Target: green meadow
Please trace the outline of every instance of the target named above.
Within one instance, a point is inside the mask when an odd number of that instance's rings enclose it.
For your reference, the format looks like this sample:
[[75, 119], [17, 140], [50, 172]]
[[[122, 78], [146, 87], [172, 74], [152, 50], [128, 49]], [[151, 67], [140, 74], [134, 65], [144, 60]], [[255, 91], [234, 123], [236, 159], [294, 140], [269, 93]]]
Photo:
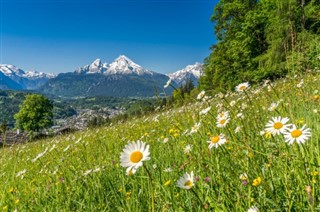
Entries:
[[[248, 87], [241, 91], [236, 91], [223, 94], [213, 94], [207, 93], [192, 102], [178, 108], [162, 108], [147, 116], [133, 118], [127, 121], [115, 123], [111, 125], [14, 146], [1, 148], [0, 182], [0, 210], [5, 211], [171, 211], [246, 211], [255, 207], [262, 211], [315, 211], [320, 210], [320, 94], [320, 73], [310, 73], [303, 76], [289, 77]], [[139, 167], [134, 174], [126, 173], [126, 167], [121, 166], [120, 155], [128, 142], [135, 142], [139, 140], [150, 146], [150, 160], [143, 161], [143, 166]], [[281, 133], [272, 135], [265, 127], [275, 117], [288, 118], [286, 133], [291, 138], [291, 142]], [[177, 186], [177, 181], [187, 172], [195, 175], [190, 189], [184, 189]], [[224, 121], [217, 120], [218, 116], [227, 113], [229, 118]], [[224, 143], [217, 142], [217, 137], [223, 135]], [[297, 129], [294, 133], [293, 124]]]

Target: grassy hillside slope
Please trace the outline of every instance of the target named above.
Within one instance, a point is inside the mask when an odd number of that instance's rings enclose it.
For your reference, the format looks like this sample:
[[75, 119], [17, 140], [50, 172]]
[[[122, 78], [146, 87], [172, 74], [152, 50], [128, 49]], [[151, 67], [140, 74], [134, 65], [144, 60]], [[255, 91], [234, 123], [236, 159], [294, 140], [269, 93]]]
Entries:
[[[223, 96], [219, 95], [176, 109], [161, 111], [152, 115], [107, 127], [100, 128], [17, 146], [1, 149], [0, 179], [2, 183], [0, 190], [0, 209], [7, 211], [90, 211], [151, 211], [153, 204], [156, 211], [245, 211], [254, 206], [263, 211], [295, 211], [320, 209], [320, 169], [319, 165], [320, 161], [320, 74], [309, 75], [302, 77], [288, 78], [272, 83], [268, 83], [254, 88], [250, 87], [242, 92], [234, 92]], [[139, 140], [150, 144], [150, 160], [144, 162], [144, 167], [140, 167], [134, 175], [126, 176], [126, 169], [120, 166], [120, 155], [127, 142]], [[283, 135], [272, 135], [265, 131], [266, 125], [274, 117], [288, 117], [289, 121], [284, 124], [295, 124], [299, 130], [304, 125], [311, 130], [311, 137], [306, 136], [303, 143], [287, 144]], [[192, 189], [185, 190], [176, 186], [177, 179], [192, 170], [195, 176]], [[217, 136], [226, 137], [226, 143], [209, 149], [207, 141], [216, 146]], [[229, 120], [219, 121], [225, 127], [217, 127], [217, 116], [229, 113]], [[298, 131], [289, 135], [301, 138]]]

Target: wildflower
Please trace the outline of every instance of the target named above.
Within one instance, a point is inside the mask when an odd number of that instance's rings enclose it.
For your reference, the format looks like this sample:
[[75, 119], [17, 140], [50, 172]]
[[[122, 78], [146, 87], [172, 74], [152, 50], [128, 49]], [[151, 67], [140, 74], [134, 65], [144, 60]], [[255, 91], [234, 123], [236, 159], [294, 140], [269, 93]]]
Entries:
[[208, 183], [209, 181], [210, 183], [211, 179], [210, 177], [206, 177], [205, 176], [204, 181]]
[[167, 172], [172, 172], [172, 169], [169, 167], [166, 168], [162, 171]]
[[192, 128], [190, 132], [190, 134], [192, 134], [198, 131], [200, 127], [201, 123], [200, 122], [196, 124], [192, 127]]
[[202, 91], [198, 94], [197, 99], [199, 100], [203, 99], [205, 96], [205, 91]]
[[217, 120], [221, 119], [225, 119], [229, 118], [229, 112], [227, 111], [222, 111], [224, 112], [220, 112], [217, 116]]
[[220, 92], [216, 95], [221, 99], [225, 98], [224, 97], [224, 94]]
[[181, 177], [180, 178], [177, 182], [177, 186], [183, 189], [187, 189], [187, 190], [192, 188], [194, 184], [194, 175], [192, 171], [190, 174], [186, 173]]
[[240, 132], [241, 128], [240, 126], [237, 126], [235, 130], [233, 131], [236, 133]]
[[262, 130], [258, 133], [262, 136], [264, 136], [266, 133], [266, 131]]
[[38, 159], [40, 158], [47, 152], [48, 148], [48, 147], [44, 150], [45, 151], [41, 153], [36, 156], [32, 161], [33, 162], [34, 162]]
[[100, 169], [99, 167], [95, 169], [91, 172], [97, 172], [101, 171], [101, 168]]
[[168, 139], [167, 137], [163, 139], [163, 143], [167, 143], [169, 141], [169, 137]]
[[209, 107], [199, 112], [199, 115], [204, 115], [208, 113], [211, 109], [211, 107]]
[[314, 113], [318, 113], [318, 110], [316, 109], [313, 110]]
[[238, 92], [242, 92], [248, 89], [249, 87], [250, 86], [248, 82], [244, 82], [246, 83], [240, 83], [240, 84], [236, 86], [235, 90]]
[[49, 152], [50, 152], [56, 148], [56, 145], [54, 143], [53, 145], [50, 149]]
[[304, 82], [302, 79], [297, 85], [298, 88], [301, 88]]
[[65, 152], [70, 148], [70, 145], [69, 145], [62, 151]]
[[237, 116], [237, 118], [241, 119], [245, 118], [244, 117], [243, 113], [238, 113]]
[[149, 154], [150, 155], [149, 149], [149, 145], [143, 142], [138, 140], [137, 142], [128, 143], [123, 150], [123, 151], [120, 156], [121, 166], [124, 167], [128, 167], [126, 171], [126, 173], [130, 173], [130, 169], [134, 173], [139, 167], [143, 165], [143, 161], [150, 160]]
[[273, 111], [279, 106], [279, 102], [275, 103], [271, 103], [270, 108], [269, 106], [268, 111]]
[[262, 181], [262, 178], [261, 177], [257, 177], [257, 178], [253, 180], [252, 185], [255, 186], [255, 187], [260, 185]]
[[171, 180], [169, 180], [164, 183], [165, 186], [169, 186], [171, 184]]
[[94, 170], [91, 169], [86, 171], [83, 173], [83, 176], [87, 176], [89, 174]]
[[255, 206], [253, 206], [249, 208], [248, 211], [249, 212], [259, 212], [259, 209]]
[[209, 142], [209, 149], [211, 149], [213, 147], [217, 148], [221, 145], [225, 143], [226, 143], [226, 139], [224, 134], [219, 134], [221, 135], [218, 135], [211, 137], [210, 141], [207, 141], [208, 144]]
[[154, 164], [152, 165], [153, 169], [157, 169], [157, 164]]
[[165, 85], [164, 84], [164, 88], [166, 88], [171, 84], [172, 80], [170, 77], [169, 79]]
[[184, 153], [187, 154], [189, 154], [190, 153], [192, 149], [192, 145], [188, 144], [184, 149]]
[[28, 170], [25, 169], [21, 171], [16, 174], [16, 177], [22, 176], [20, 177], [23, 178], [23, 176], [26, 172]]
[[285, 117], [286, 118], [278, 117], [272, 117], [272, 121], [271, 119], [266, 125], [266, 129], [264, 130], [268, 133], [271, 133], [273, 135], [279, 135], [280, 133], [283, 134], [289, 128], [290, 124], [286, 124], [289, 120], [289, 118]]
[[233, 100], [230, 102], [230, 106], [233, 107], [236, 103], [237, 102]]
[[306, 128], [306, 125], [299, 129], [297, 129], [296, 125], [292, 124], [292, 128], [285, 132], [284, 131], [285, 142], [292, 144], [296, 141], [298, 144], [303, 143], [311, 137], [311, 132], [310, 128]]
[[126, 170], [126, 175], [129, 176], [134, 175], [135, 174], [137, 169], [133, 168], [129, 169]]
[[245, 173], [244, 173], [240, 175], [239, 178], [239, 179], [243, 181], [248, 180], [248, 175]]
[[219, 128], [223, 128], [229, 123], [230, 119], [231, 118], [220, 118], [222, 119], [217, 119], [216, 126]]

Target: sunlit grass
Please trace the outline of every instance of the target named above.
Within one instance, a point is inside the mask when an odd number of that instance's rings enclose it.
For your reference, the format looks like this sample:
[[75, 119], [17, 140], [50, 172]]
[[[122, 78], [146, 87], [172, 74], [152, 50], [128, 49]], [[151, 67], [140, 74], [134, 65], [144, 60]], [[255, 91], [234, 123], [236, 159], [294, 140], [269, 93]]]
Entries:
[[[307, 75], [302, 78], [289, 78], [272, 83], [266, 83], [258, 87], [249, 87], [238, 92], [217, 95], [210, 98], [199, 98], [197, 102], [175, 109], [160, 111], [151, 115], [104, 127], [2, 149], [1, 156], [0, 178], [2, 183], [0, 191], [0, 210], [9, 211], [81, 211], [152, 211], [152, 194], [156, 211], [198, 211], [205, 210], [228, 211], [244, 211], [256, 207], [263, 211], [303, 210], [310, 211], [320, 209], [319, 174], [320, 155], [319, 151], [320, 129], [320, 75]], [[132, 175], [127, 175], [126, 168], [120, 167], [120, 155], [128, 142], [138, 140], [145, 142], [150, 145], [150, 160], [144, 161], [143, 166]], [[310, 129], [311, 137], [306, 138], [304, 143], [288, 144], [282, 134], [273, 134], [265, 130], [266, 126], [273, 117], [286, 117], [290, 120], [285, 124], [295, 124], [299, 130], [304, 125]], [[187, 180], [185, 186], [191, 189], [182, 189], [177, 186], [177, 181], [187, 173], [194, 173], [193, 183]], [[209, 145], [218, 143], [217, 136], [222, 135], [227, 140], [219, 145]], [[220, 116], [229, 122], [221, 123]]]

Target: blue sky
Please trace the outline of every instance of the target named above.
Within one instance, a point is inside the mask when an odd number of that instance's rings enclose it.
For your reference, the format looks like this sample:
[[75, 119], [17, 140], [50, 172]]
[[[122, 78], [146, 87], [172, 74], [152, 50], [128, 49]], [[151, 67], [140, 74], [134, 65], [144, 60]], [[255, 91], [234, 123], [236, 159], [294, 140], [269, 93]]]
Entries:
[[148, 69], [162, 73], [171, 73], [196, 62], [201, 62], [210, 52], [209, 47], [216, 42], [213, 28], [213, 24], [210, 20], [214, 6], [219, 0], [91, 0], [1, 0], [0, 51], [0, 63], [11, 64], [25, 70], [35, 70], [50, 73], [70, 72], [81, 66], [89, 64], [97, 58], [109, 63], [122, 54], [130, 58], [135, 62]]

